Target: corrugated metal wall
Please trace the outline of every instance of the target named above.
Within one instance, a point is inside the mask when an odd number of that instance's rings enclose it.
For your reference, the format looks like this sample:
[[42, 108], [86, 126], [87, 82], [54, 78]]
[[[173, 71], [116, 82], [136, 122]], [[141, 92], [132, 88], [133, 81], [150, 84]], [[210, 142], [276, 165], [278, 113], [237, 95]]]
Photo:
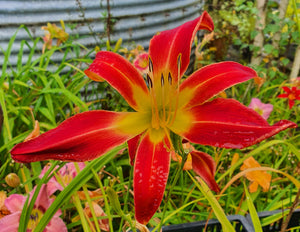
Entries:
[[[200, 15], [203, 8], [203, 0], [33, 0], [29, 1], [25, 0], [5, 1], [0, 1], [0, 48], [6, 50], [9, 41], [11, 37], [22, 24], [26, 25], [29, 29], [34, 37], [40, 37], [44, 35], [44, 31], [40, 27], [46, 26], [47, 22], [55, 23], [60, 26], [59, 20], [63, 20], [66, 25], [73, 24], [74, 29], [66, 28], [67, 32], [74, 35], [79, 35], [78, 42], [86, 46], [91, 48], [102, 43], [107, 40], [107, 36], [106, 25], [109, 18], [111, 22], [114, 22], [109, 33], [109, 38], [113, 41], [122, 38], [125, 44], [133, 41], [147, 48], [150, 39], [156, 32], [172, 28], [177, 26]], [[14, 66], [17, 61], [17, 55], [20, 48], [20, 40], [29, 40], [28, 33], [22, 28], [18, 33], [12, 51], [10, 58], [10, 64]], [[0, 49], [0, 67], [4, 57]], [[24, 46], [24, 54], [29, 51]], [[39, 42], [39, 48], [42, 48], [42, 42]]]

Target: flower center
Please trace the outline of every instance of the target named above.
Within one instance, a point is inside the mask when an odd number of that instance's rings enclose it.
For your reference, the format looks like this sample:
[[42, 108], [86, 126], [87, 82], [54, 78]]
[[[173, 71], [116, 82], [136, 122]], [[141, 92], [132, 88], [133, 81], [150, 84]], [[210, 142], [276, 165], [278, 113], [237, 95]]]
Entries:
[[42, 207], [37, 208], [33, 209], [30, 215], [30, 219], [29, 220], [27, 229], [34, 231], [34, 230], [38, 224], [43, 215], [45, 210], [44, 211]]
[[261, 108], [257, 107], [254, 109], [259, 115], [263, 115], [264, 112]]
[[290, 93], [288, 96], [288, 99], [291, 100], [295, 100], [296, 98], [295, 94], [294, 93]]
[[[149, 73], [147, 73], [147, 81], [150, 93], [151, 99], [151, 115], [152, 113], [151, 122], [152, 128], [157, 129], [161, 129], [165, 130], [174, 123], [178, 106], [179, 84], [179, 77], [177, 83], [174, 83], [171, 72], [164, 73], [160, 73], [160, 79], [157, 75], [154, 79], [153, 64], [149, 56]], [[180, 57], [179, 55], [178, 64], [178, 77], [180, 73]]]

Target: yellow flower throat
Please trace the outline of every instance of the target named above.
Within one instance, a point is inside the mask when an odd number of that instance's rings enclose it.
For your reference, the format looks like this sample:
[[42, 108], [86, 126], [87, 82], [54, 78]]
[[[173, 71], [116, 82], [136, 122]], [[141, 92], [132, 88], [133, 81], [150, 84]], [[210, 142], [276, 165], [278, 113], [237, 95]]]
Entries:
[[181, 58], [180, 54], [178, 57], [178, 74], [177, 83], [173, 83], [172, 73], [168, 72], [160, 74], [160, 78], [156, 76], [154, 79], [153, 64], [151, 58], [149, 58], [149, 73], [147, 73], [147, 81], [151, 98], [151, 124], [152, 128], [157, 129], [162, 129], [166, 131], [167, 128], [173, 124], [176, 116], [178, 106], [179, 84]]

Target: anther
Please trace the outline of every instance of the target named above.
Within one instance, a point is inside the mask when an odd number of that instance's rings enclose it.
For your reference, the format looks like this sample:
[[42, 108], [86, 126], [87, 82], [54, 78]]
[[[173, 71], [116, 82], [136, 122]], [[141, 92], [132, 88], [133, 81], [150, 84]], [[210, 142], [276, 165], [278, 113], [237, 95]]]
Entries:
[[153, 64], [151, 59], [149, 56], [149, 71], [152, 72], [153, 72]]
[[151, 79], [148, 73], [147, 74], [147, 82], [149, 87], [152, 88], [153, 88], [153, 84]]
[[180, 70], [181, 66], [181, 54], [179, 54], [177, 60], [178, 69]]
[[162, 72], [161, 77], [161, 86], [164, 86], [164, 77]]
[[168, 74], [168, 81], [171, 86], [172, 84], [172, 79], [170, 71]]

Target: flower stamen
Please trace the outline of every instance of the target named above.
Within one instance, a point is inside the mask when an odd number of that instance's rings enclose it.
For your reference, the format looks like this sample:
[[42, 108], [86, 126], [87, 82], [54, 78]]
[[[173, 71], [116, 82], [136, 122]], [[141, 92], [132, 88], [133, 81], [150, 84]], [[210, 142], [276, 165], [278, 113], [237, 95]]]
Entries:
[[170, 131], [167, 131], [169, 130], [165, 127], [163, 127], [163, 129], [165, 133], [165, 135], [166, 135], [169, 142], [170, 146], [167, 145], [164, 139], [163, 142], [163, 143], [166, 149], [171, 152], [173, 149], [174, 151], [174, 149], [170, 135]]
[[159, 112], [157, 104], [156, 95], [156, 94], [154, 90], [155, 87], [154, 86], [155, 83], [151, 80], [153, 80], [153, 64], [151, 59], [149, 56], [149, 73], [147, 73], [147, 81], [149, 85], [149, 89], [152, 103], [151, 105], [152, 117], [151, 124], [152, 122], [152, 127], [156, 129], [159, 129]]
[[164, 76], [162, 72], [161, 77], [161, 87], [162, 101], [162, 105], [163, 113], [162, 118], [163, 116], [162, 125], [164, 128], [166, 124], [166, 111], [165, 106], [166, 108], [165, 95], [165, 91], [164, 80]]
[[176, 93], [176, 97], [175, 104], [174, 113], [172, 119], [172, 120], [169, 125], [171, 126], [174, 122], [176, 117], [178, 107], [178, 103], [179, 99], [178, 100], [179, 94], [180, 75], [181, 63], [181, 54], [179, 54], [177, 60], [177, 70], [178, 68], [177, 76], [177, 80]]

